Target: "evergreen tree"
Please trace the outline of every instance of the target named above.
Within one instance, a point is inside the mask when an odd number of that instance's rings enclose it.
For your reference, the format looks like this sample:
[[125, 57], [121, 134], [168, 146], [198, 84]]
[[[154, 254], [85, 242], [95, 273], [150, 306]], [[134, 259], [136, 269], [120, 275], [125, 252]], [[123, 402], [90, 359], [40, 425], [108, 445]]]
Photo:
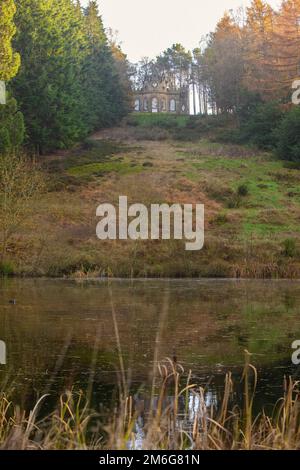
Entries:
[[11, 42], [16, 30], [15, 26], [13, 22], [13, 18], [15, 14], [16, 9], [15, 4], [13, 0], [1, 0], [0, 7], [0, 80], [7, 81], [16, 75], [19, 68], [20, 62], [20, 58], [19, 54], [13, 51]]
[[[127, 113], [125, 85], [126, 81], [126, 67], [122, 69], [121, 64], [124, 58], [121, 52], [113, 49], [113, 45], [109, 45], [108, 40], [103, 25], [102, 19], [99, 13], [96, 1], [90, 1], [85, 11], [85, 27], [88, 47], [87, 48], [88, 52], [84, 61], [84, 81], [86, 101], [85, 106], [85, 112], [90, 131], [99, 127], [111, 125]], [[124, 82], [120, 83], [123, 75]], [[118, 62], [120, 65], [119, 71], [117, 66]]]
[[162, 74], [172, 85], [174, 89], [181, 89], [186, 86], [190, 83], [190, 76], [192, 57], [191, 53], [184, 48], [181, 44], [177, 43], [163, 52], [157, 59], [156, 66], [162, 70]]
[[10, 97], [7, 101], [5, 106], [0, 106], [0, 154], [15, 149], [19, 148], [23, 142], [25, 130], [24, 125], [24, 121], [22, 113], [18, 110], [17, 103], [15, 99]]
[[81, 23], [82, 19], [71, 0], [16, 0], [17, 8], [16, 22], [18, 30], [16, 41], [16, 47], [21, 52], [22, 62], [20, 72], [13, 83], [14, 92], [20, 104], [25, 117], [30, 143], [42, 151], [66, 147], [85, 135], [86, 127], [81, 118], [82, 96], [81, 89], [82, 85], [81, 66], [85, 44], [85, 40]]
[[96, 128], [114, 123], [127, 112], [126, 102], [115, 61], [105, 33], [101, 18], [95, 1], [91, 1], [84, 12], [79, 1], [67, 0], [16, 0], [17, 7], [16, 24], [18, 29], [15, 44], [22, 57], [22, 64], [19, 75], [13, 80], [13, 89], [25, 116], [29, 142], [42, 153], [57, 148], [65, 148], [80, 140]]
[[132, 83], [129, 78], [132, 73], [131, 65], [129, 63], [126, 56], [123, 52], [119, 43], [118, 45], [117, 39], [111, 35], [108, 41], [111, 50], [114, 63], [114, 67], [113, 68], [116, 82], [116, 86], [113, 91], [112, 98], [112, 104], [114, 111], [115, 117], [115, 121], [120, 119], [130, 112], [132, 103]]
[[294, 107], [291, 111], [287, 113], [276, 130], [277, 148], [277, 152], [279, 157], [285, 160], [288, 160], [300, 163], [300, 143], [299, 139], [300, 129], [300, 107]]
[[[8, 81], [15, 76], [19, 68], [20, 62], [20, 58], [19, 54], [13, 51], [11, 42], [16, 30], [13, 20], [16, 10], [15, 5], [13, 0], [1, 0], [0, 7], [0, 81]], [[23, 140], [24, 134], [24, 123], [22, 114], [18, 110], [16, 100], [10, 97], [7, 100], [6, 105], [0, 105], [0, 154], [20, 146]]]

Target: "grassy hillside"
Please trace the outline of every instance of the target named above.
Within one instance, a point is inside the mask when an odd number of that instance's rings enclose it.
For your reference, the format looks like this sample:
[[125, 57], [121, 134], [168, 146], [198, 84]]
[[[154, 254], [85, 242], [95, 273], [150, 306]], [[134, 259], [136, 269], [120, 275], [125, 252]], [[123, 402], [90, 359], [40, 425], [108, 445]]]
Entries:
[[[249, 147], [217, 143], [218, 137], [224, 130], [224, 120], [212, 117], [199, 119], [185, 117], [154, 115], [131, 115], [121, 127], [99, 132], [81, 146], [71, 151], [43, 158], [43, 170], [47, 176], [47, 190], [32, 208], [32, 212], [25, 225], [9, 246], [9, 272], [22, 275], [73, 276], [116, 276], [189, 277], [193, 276], [222, 277], [300, 277], [300, 171], [277, 159], [272, 155]], [[118, 203], [118, 195], [127, 195], [130, 203], [204, 203], [206, 210], [206, 240], [204, 249], [199, 252], [185, 252], [183, 241], [99, 241], [96, 237], [96, 207], [103, 202]]]

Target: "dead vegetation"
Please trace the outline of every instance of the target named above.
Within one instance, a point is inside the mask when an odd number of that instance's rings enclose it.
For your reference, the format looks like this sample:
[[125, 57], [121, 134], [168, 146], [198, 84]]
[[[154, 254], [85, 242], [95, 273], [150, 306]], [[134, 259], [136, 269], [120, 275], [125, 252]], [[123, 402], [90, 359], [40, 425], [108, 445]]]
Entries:
[[[7, 250], [10, 274], [44, 276], [73, 276], [152, 277], [300, 277], [299, 246], [300, 197], [298, 190], [298, 170], [284, 167], [282, 162], [275, 160], [268, 154], [259, 154], [252, 148], [235, 145], [217, 144], [204, 138], [193, 141], [178, 142], [174, 140], [148, 139], [145, 135], [141, 141], [137, 132], [157, 132], [153, 127], [125, 126], [104, 130], [96, 134], [84, 144], [60, 155], [53, 155], [44, 159], [43, 167], [48, 183], [48, 191], [32, 203], [32, 210], [25, 223], [10, 240]], [[96, 207], [103, 202], [117, 203], [119, 195], [127, 195], [130, 203], [140, 202], [146, 205], [153, 203], [205, 203], [206, 242], [202, 252], [188, 253], [184, 250], [184, 243], [173, 241], [131, 241], [100, 242], [95, 236], [96, 218]], [[292, 238], [296, 246], [292, 256], [282, 256], [282, 247], [285, 240]]]
[[120, 383], [120, 396], [114, 412], [104, 417], [99, 415], [90, 409], [88, 401], [81, 393], [67, 392], [61, 396], [55, 410], [45, 418], [41, 418], [43, 406], [47, 399], [46, 395], [42, 396], [31, 411], [27, 413], [14, 405], [3, 392], [0, 398], [0, 445], [2, 450], [78, 450], [99, 449], [122, 450], [128, 449], [171, 450], [300, 450], [300, 404], [299, 385], [288, 378], [284, 379], [282, 397], [277, 403], [272, 413], [268, 414], [263, 408], [259, 414], [255, 416], [253, 409], [257, 379], [257, 371], [250, 361], [250, 355], [246, 351], [246, 362], [242, 378], [244, 384], [243, 407], [238, 407], [234, 402], [234, 384], [230, 373], [226, 376], [222, 399], [218, 405], [207, 402], [205, 389], [192, 382], [191, 370], [186, 376], [182, 367], [175, 360], [167, 359], [158, 365], [152, 388], [148, 401], [140, 400], [128, 394], [125, 376]]

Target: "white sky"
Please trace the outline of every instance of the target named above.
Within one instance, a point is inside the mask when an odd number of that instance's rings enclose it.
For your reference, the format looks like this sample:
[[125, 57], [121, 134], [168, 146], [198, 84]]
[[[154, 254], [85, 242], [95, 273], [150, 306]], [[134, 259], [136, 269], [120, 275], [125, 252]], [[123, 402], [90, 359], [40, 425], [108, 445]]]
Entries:
[[[240, 6], [248, 6], [252, 0], [123, 0], [98, 0], [105, 27], [118, 31], [123, 50], [128, 56], [129, 60], [134, 62], [145, 56], [152, 58], [174, 43], [182, 43], [186, 48], [191, 49], [198, 46], [201, 37], [214, 29], [216, 24], [226, 10], [234, 9]], [[275, 7], [282, 2], [278, 0], [269, 0], [269, 4]], [[86, 4], [88, 0], [82, 0], [82, 4]]]

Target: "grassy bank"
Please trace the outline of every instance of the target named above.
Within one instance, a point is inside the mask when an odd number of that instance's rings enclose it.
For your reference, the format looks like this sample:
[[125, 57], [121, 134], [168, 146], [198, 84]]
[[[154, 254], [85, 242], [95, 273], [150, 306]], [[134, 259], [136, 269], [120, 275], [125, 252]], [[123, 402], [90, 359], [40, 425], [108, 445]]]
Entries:
[[[133, 115], [120, 127], [99, 132], [82, 145], [70, 151], [42, 158], [42, 169], [47, 181], [47, 189], [32, 205], [26, 220], [10, 240], [5, 261], [1, 266], [2, 273], [30, 276], [64, 276], [167, 277], [221, 277], [300, 278], [300, 170], [268, 154], [246, 146], [217, 143], [218, 138], [231, 124], [215, 117], [196, 119], [183, 116]], [[119, 195], [127, 195], [130, 203], [204, 203], [206, 211], [206, 238], [204, 250], [197, 252], [186, 252], [181, 241], [98, 241], [95, 234], [97, 221], [95, 216], [96, 208], [102, 201], [117, 204]]]
[[69, 392], [61, 396], [55, 411], [45, 418], [41, 418], [47, 397], [41, 397], [32, 410], [28, 413], [13, 405], [3, 393], [0, 398], [0, 448], [6, 450], [10, 449], [51, 450], [123, 449], [176, 450], [300, 450], [300, 426], [299, 389], [297, 384], [285, 379], [283, 395], [270, 415], [264, 410], [256, 417], [253, 413], [253, 404], [257, 379], [256, 369], [249, 363], [249, 354], [243, 374], [244, 390], [244, 403], [242, 409], [234, 405], [234, 387], [230, 373], [226, 377], [223, 396], [218, 406], [208, 405], [205, 399], [205, 389], [191, 383], [191, 371], [183, 385], [182, 380], [183, 371], [181, 366], [168, 359], [158, 366], [158, 373], [152, 388], [153, 393], [148, 406], [127, 394], [125, 376], [120, 384], [121, 395], [114, 411], [105, 416], [101, 416], [90, 409], [87, 401], [82, 395]]

